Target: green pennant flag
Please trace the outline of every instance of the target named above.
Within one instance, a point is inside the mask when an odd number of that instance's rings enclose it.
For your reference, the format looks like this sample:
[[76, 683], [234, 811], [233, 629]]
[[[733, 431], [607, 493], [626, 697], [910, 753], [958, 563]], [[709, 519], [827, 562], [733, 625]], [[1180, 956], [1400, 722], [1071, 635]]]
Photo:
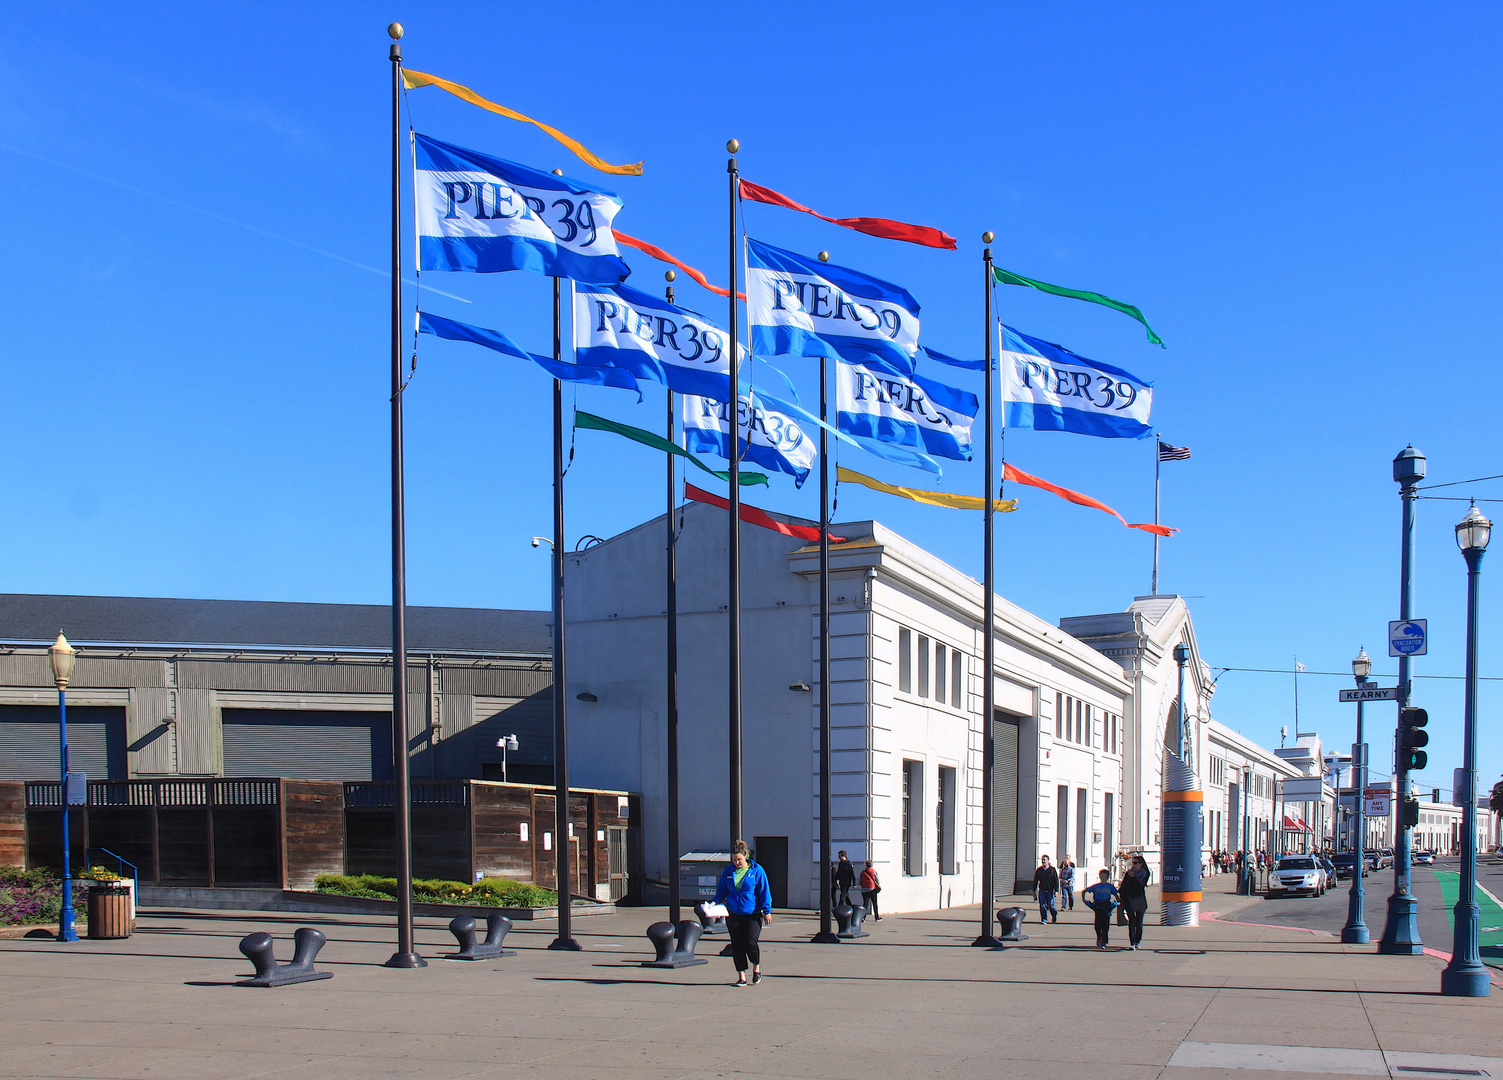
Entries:
[[1046, 283], [1015, 274], [999, 267], [993, 267], [997, 283], [1030, 287], [1046, 293], [1099, 304], [1121, 312], [1135, 319], [1144, 325], [1149, 341], [1163, 347], [1164, 343], [1151, 328], [1140, 310], [1135, 306], [1118, 301], [1099, 293], [1072, 289]]
[[[611, 432], [660, 451], [675, 454], [685, 458], [700, 469], [729, 483], [730, 473], [711, 469], [683, 448], [660, 436], [645, 430], [609, 420], [587, 412], [575, 410], [575, 427]], [[740, 483], [744, 485], [769, 485], [768, 475], [756, 472], [741, 472]]]

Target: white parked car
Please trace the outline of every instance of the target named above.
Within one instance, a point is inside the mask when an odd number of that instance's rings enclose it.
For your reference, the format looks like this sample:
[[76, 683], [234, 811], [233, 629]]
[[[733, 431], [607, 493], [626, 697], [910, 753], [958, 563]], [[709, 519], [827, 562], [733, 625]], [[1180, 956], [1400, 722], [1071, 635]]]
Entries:
[[1313, 896], [1323, 895], [1327, 885], [1327, 875], [1325, 869], [1319, 865], [1314, 857], [1309, 855], [1282, 856], [1270, 876], [1267, 891], [1269, 897], [1303, 893]]

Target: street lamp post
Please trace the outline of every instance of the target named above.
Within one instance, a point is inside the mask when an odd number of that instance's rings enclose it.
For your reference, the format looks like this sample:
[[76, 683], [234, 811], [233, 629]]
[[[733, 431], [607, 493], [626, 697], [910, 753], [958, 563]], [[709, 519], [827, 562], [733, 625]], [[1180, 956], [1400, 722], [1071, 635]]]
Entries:
[[74, 942], [78, 940], [75, 924], [71, 878], [68, 782], [70, 767], [66, 722], [66, 690], [76, 662], [76, 653], [61, 632], [47, 653], [58, 692], [60, 740], [60, 796], [62, 839], [62, 898], [57, 939], [62, 942]]
[[1253, 895], [1254, 872], [1252, 862], [1253, 855], [1251, 839], [1250, 791], [1252, 776], [1251, 767], [1244, 768], [1241, 794], [1242, 798], [1242, 833], [1241, 837], [1243, 878], [1239, 890], [1243, 895]]
[[[1341, 932], [1341, 942], [1349, 944], [1366, 944], [1370, 942], [1370, 933], [1364, 919], [1365, 890], [1363, 883], [1364, 869], [1365, 810], [1364, 801], [1367, 779], [1367, 758], [1364, 737], [1364, 722], [1363, 701], [1357, 701], [1357, 719], [1355, 741], [1352, 753], [1352, 784], [1354, 791], [1355, 813], [1354, 837], [1352, 842], [1353, 860], [1353, 880], [1349, 896], [1348, 920]], [[1364, 687], [1371, 670], [1371, 660], [1362, 647], [1352, 662], [1352, 669], [1358, 688]]]
[[1453, 955], [1440, 980], [1443, 995], [1480, 997], [1489, 995], [1490, 976], [1480, 960], [1479, 943], [1480, 909], [1476, 899], [1476, 864], [1477, 848], [1476, 825], [1477, 795], [1476, 734], [1478, 597], [1481, 561], [1490, 537], [1491, 522], [1472, 505], [1463, 521], [1456, 526], [1456, 537], [1468, 569], [1462, 784], [1459, 794], [1463, 807], [1460, 895], [1454, 909]]

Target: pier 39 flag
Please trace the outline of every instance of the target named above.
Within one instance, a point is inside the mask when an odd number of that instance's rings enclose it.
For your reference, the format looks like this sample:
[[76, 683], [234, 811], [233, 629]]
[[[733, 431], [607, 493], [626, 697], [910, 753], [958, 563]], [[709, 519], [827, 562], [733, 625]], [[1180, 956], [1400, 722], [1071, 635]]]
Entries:
[[612, 193], [588, 187], [580, 182], [414, 134], [416, 216], [421, 270], [487, 272], [522, 270], [589, 283], [618, 284], [631, 271], [621, 258], [610, 226], [622, 202]]
[[747, 297], [753, 352], [770, 355], [785, 354], [834, 357], [907, 376], [913, 373], [920, 329], [918, 304], [906, 289], [835, 264], [831, 264], [748, 239]]
[[700, 315], [626, 286], [579, 286], [575, 293], [575, 358], [580, 365], [621, 368], [640, 378], [661, 382], [677, 393], [729, 401], [729, 359], [726, 333]]
[[958, 460], [972, 459], [971, 425], [980, 405], [977, 396], [917, 375], [904, 379], [845, 363], [836, 363], [837, 422], [842, 432], [916, 449], [935, 456]]
[[[738, 405], [742, 460], [751, 462], [792, 475], [797, 487], [801, 487], [809, 474], [817, 453], [817, 446], [793, 418], [768, 406], [754, 393], [741, 395]], [[731, 455], [729, 416], [731, 406], [728, 402], [686, 395], [682, 399], [682, 417], [686, 449], [697, 452], [711, 453], [729, 460]]]
[[1003, 326], [1002, 378], [1007, 427], [1061, 431], [1110, 438], [1144, 438], [1150, 433], [1149, 420], [1153, 385], [1110, 365], [1083, 358], [1067, 349]]

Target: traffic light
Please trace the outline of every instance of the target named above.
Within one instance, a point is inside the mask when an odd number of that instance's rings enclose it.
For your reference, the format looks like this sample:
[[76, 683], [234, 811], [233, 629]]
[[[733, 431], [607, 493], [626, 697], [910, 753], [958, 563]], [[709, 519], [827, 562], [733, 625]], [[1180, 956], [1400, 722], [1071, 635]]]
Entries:
[[1428, 724], [1428, 715], [1425, 709], [1415, 707], [1406, 707], [1401, 711], [1400, 720], [1398, 765], [1401, 771], [1416, 771], [1425, 769], [1429, 756], [1422, 748], [1429, 743], [1428, 733], [1422, 729]]
[[1403, 808], [1403, 826], [1407, 828], [1419, 825], [1419, 816], [1420, 808], [1418, 800], [1405, 800]]

